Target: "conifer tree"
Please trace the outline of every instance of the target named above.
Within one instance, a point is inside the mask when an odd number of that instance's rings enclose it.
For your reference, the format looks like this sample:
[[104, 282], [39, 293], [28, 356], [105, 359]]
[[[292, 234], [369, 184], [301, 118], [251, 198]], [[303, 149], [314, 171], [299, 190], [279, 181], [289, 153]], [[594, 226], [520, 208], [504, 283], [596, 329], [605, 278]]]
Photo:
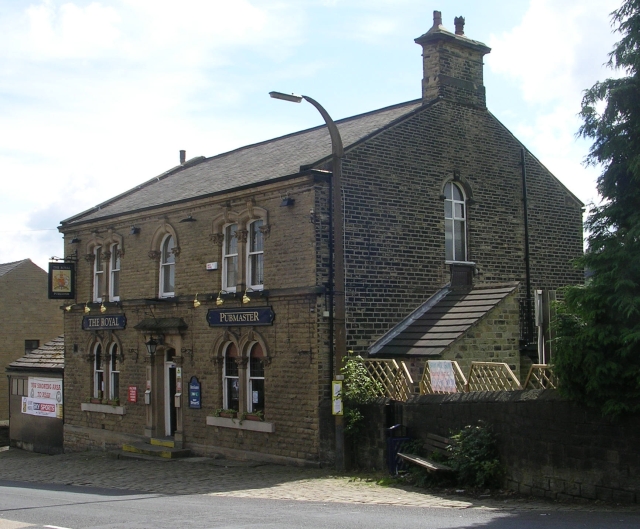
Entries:
[[626, 0], [619, 9], [612, 13], [612, 22], [621, 38], [609, 56], [608, 66], [622, 74], [620, 78], [612, 78], [597, 83], [584, 93], [580, 115], [584, 119], [578, 135], [593, 141], [585, 163], [603, 168], [597, 182], [602, 205], [592, 207], [586, 223], [588, 248], [579, 264], [592, 274], [585, 286], [567, 288], [563, 302], [558, 307], [557, 332], [558, 340], [554, 365], [561, 382], [562, 391], [570, 397], [600, 408], [604, 414], [616, 416], [625, 413], [640, 411], [640, 0]]

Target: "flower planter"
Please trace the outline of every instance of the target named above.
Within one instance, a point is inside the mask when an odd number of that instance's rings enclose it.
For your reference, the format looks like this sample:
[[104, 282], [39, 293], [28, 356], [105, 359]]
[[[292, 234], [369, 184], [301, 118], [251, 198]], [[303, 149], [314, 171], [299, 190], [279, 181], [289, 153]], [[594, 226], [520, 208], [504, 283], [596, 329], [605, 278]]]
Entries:
[[102, 399], [100, 398], [91, 398], [90, 401], [90, 403], [95, 404], [100, 404], [102, 403]]
[[245, 420], [252, 421], [256, 421], [260, 422], [264, 421], [264, 417], [259, 415], [253, 414], [248, 414], [245, 416]]
[[237, 412], [220, 412], [219, 417], [228, 418], [236, 418], [237, 416]]

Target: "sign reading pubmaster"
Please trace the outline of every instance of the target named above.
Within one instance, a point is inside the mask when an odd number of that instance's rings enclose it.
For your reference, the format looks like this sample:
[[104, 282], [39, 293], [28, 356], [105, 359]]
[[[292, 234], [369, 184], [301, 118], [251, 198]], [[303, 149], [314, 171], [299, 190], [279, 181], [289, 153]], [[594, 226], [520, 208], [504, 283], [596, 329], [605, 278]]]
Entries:
[[245, 309], [241, 308], [223, 309], [209, 309], [207, 316], [207, 321], [211, 327], [228, 326], [251, 326], [270, 325], [273, 323], [275, 315], [271, 307], [253, 307]]
[[114, 330], [125, 329], [127, 320], [125, 315], [120, 315], [104, 316], [83, 316], [82, 326], [83, 330]]

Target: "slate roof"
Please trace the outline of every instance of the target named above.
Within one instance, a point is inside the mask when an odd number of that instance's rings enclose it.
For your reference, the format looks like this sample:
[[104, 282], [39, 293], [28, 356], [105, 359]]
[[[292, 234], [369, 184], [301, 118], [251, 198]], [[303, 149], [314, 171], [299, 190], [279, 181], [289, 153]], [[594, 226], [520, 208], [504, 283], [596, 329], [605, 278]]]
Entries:
[[[301, 173], [301, 166], [312, 166], [331, 156], [331, 141], [326, 125], [317, 127], [245, 147], [208, 158], [195, 158], [91, 209], [63, 221], [62, 226], [66, 226], [201, 197]], [[416, 111], [423, 107], [422, 100], [414, 100], [356, 116], [336, 121], [345, 149]]]
[[380, 357], [405, 356], [438, 356], [455, 341], [463, 335], [517, 288], [518, 283], [493, 284], [477, 285], [470, 289], [453, 289], [448, 285], [435, 294], [415, 311], [375, 342], [369, 349], [369, 355]]
[[16, 268], [20, 265], [30, 260], [28, 259], [24, 259], [24, 260], [13, 262], [8, 263], [0, 264], [0, 277], [11, 271]]
[[64, 335], [61, 335], [56, 338], [46, 343], [22, 357], [10, 363], [7, 367], [7, 371], [38, 370], [38, 369], [53, 370], [64, 370]]

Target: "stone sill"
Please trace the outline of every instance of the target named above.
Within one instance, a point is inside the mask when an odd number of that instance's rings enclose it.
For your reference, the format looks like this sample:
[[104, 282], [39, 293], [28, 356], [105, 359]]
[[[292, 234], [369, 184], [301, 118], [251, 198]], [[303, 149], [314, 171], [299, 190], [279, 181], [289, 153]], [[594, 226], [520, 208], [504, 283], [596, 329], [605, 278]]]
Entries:
[[115, 406], [102, 404], [86, 403], [81, 403], [81, 410], [84, 411], [101, 413], [119, 415], [126, 415], [126, 408], [123, 406]]
[[246, 420], [246, 419], [241, 422], [239, 418], [230, 418], [206, 416], [206, 426], [213, 426], [259, 432], [271, 433], [275, 433], [275, 424], [269, 422]]

